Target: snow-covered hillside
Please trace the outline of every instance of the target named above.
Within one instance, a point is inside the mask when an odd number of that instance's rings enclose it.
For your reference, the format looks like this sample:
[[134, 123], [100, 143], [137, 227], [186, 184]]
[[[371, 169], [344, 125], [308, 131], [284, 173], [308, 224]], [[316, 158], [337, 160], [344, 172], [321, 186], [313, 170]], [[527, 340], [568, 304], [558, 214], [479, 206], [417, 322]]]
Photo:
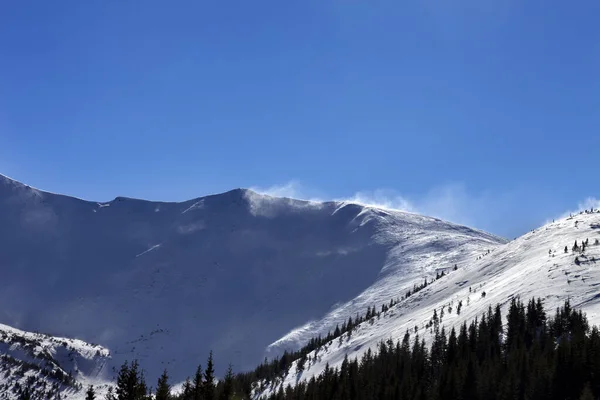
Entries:
[[101, 378], [103, 371], [110, 357], [109, 351], [98, 345], [92, 345], [79, 340], [55, 337], [37, 333], [26, 332], [4, 325], [0, 324], [0, 398], [7, 399], [17, 398], [21, 393], [27, 390], [41, 398], [58, 398], [58, 396], [72, 398], [83, 397], [84, 391], [88, 384], [95, 384], [101, 393], [104, 384]]
[[[485, 253], [398, 303], [380, 316], [362, 324], [354, 329], [350, 337], [346, 334], [341, 340], [335, 340], [309, 356], [302, 373], [298, 373], [295, 363], [285, 378], [274, 386], [268, 386], [262, 393], [270, 393], [281, 384], [287, 386], [320, 374], [328, 363], [330, 367], [339, 366], [347, 354], [349, 358], [360, 357], [370, 348], [374, 351], [377, 344], [390, 338], [397, 341], [408, 330], [427, 340], [432, 331], [429, 327], [435, 309], [442, 320], [441, 326], [450, 329], [481, 315], [490, 305], [501, 304], [506, 306], [512, 297], [519, 296], [525, 301], [533, 297], [541, 297], [547, 310], [551, 311], [569, 299], [572, 305], [586, 312], [591, 324], [600, 324], [600, 211], [588, 211], [549, 223], [505, 245]], [[576, 241], [579, 249], [573, 249]], [[582, 244], [587, 243], [583, 252]]]
[[489, 234], [423, 216], [339, 202], [319, 203], [271, 197], [240, 189], [179, 203], [160, 203], [125, 198], [99, 203], [43, 192], [1, 176], [0, 181], [0, 272], [0, 322], [22, 329], [78, 338], [110, 348], [112, 357], [104, 371], [109, 372], [125, 360], [139, 359], [151, 382], [166, 366], [175, 381], [191, 374], [212, 348], [218, 361], [218, 374], [231, 361], [237, 370], [252, 368], [263, 359], [267, 345], [272, 355], [284, 348], [296, 347], [315, 334], [332, 328], [340, 319], [398, 295], [426, 275], [433, 276], [437, 268], [449, 268], [456, 264], [463, 270], [473, 267], [477, 255], [498, 247], [504, 241]]
[[[310, 339], [320, 334], [324, 335], [332, 328], [358, 313], [362, 315], [369, 306], [379, 307], [402, 295], [416, 283], [420, 284], [424, 278], [430, 279], [442, 271], [449, 271], [457, 267], [463, 268], [473, 263], [480, 255], [493, 250], [505, 242], [491, 235], [431, 218], [397, 211], [368, 208], [363, 208], [358, 216], [365, 215], [363, 223], [372, 222], [377, 228], [374, 241], [390, 246], [385, 261], [375, 282], [356, 297], [347, 302], [335, 306], [324, 318], [309, 322], [293, 330], [277, 341], [269, 346], [269, 354], [278, 354], [283, 349], [295, 349], [306, 343]], [[349, 205], [343, 203], [338, 205], [340, 209]]]

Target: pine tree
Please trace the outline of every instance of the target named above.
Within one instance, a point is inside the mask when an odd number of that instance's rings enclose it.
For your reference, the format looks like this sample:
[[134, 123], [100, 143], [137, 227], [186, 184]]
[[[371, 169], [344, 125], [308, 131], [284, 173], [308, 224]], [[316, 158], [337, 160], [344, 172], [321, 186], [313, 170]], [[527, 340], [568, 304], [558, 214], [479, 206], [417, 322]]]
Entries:
[[338, 337], [340, 334], [340, 330], [339, 325], [336, 325], [336, 328], [335, 328], [333, 336], [336, 337]]
[[155, 400], [169, 400], [171, 397], [170, 392], [171, 388], [168, 382], [169, 377], [168, 376], [166, 368], [163, 373], [158, 380], [155, 397]]
[[193, 384], [192, 387], [192, 399], [195, 400], [202, 400], [204, 399], [203, 390], [204, 392], [203, 378], [203, 374], [202, 370], [201, 365], [198, 365], [194, 378]]
[[129, 399], [129, 390], [132, 389], [128, 387], [129, 369], [129, 365], [127, 361], [122, 364], [117, 377], [116, 388], [115, 392], [117, 400], [124, 400]]
[[301, 358], [297, 361], [297, 370], [300, 374], [301, 373], [304, 371], [306, 360], [307, 362], [307, 355], [305, 354], [303, 354]]
[[190, 381], [189, 377], [187, 377], [183, 385], [182, 391], [181, 400], [193, 400], [194, 398], [194, 389], [191, 382]]
[[147, 393], [147, 388], [143, 374], [136, 359], [130, 365], [126, 362], [122, 365], [117, 378], [117, 385], [116, 394], [117, 400], [142, 400], [146, 399]]
[[233, 380], [234, 378], [232, 370], [232, 366], [233, 365], [229, 364], [228, 369], [223, 382], [223, 386], [222, 391], [220, 396], [220, 400], [230, 400], [233, 394]]
[[95, 400], [96, 396], [95, 390], [93, 385], [91, 385], [87, 388], [85, 400]]
[[211, 350], [208, 358], [206, 370], [204, 372], [204, 388], [203, 392], [204, 396], [204, 400], [214, 400], [214, 390], [215, 392], [214, 375], [213, 354]]
[[462, 398], [466, 400], [474, 400], [478, 399], [477, 388], [477, 372], [475, 364], [472, 358], [468, 363], [467, 372], [465, 382], [463, 388], [463, 394]]

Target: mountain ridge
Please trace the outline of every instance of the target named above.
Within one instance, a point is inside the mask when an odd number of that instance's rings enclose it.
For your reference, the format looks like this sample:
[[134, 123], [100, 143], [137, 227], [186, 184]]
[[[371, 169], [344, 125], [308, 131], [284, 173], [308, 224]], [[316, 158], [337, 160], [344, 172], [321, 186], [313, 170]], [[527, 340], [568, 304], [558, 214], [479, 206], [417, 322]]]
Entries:
[[238, 197], [248, 197], [257, 196], [270, 199], [278, 199], [286, 202], [290, 201], [296, 203], [319, 205], [328, 206], [333, 206], [341, 208], [347, 205], [354, 205], [366, 208], [378, 210], [382, 212], [388, 212], [403, 213], [409, 215], [417, 215], [437, 221], [448, 223], [467, 228], [474, 232], [492, 236], [498, 240], [509, 241], [508, 239], [480, 229], [463, 225], [441, 218], [420, 214], [416, 212], [409, 211], [391, 208], [381, 205], [362, 202], [357, 200], [345, 199], [317, 200], [305, 199], [287, 196], [278, 196], [256, 190], [250, 187], [246, 188], [242, 187], [238, 187], [221, 192], [213, 193], [208, 194], [186, 200], [176, 201], [153, 200], [126, 196], [117, 196], [111, 200], [107, 201], [103, 201], [89, 200], [72, 195], [54, 192], [44, 189], [37, 188], [0, 173], [0, 180], [3, 180], [5, 184], [10, 184], [37, 192], [41, 194], [52, 195], [76, 200], [93, 205], [108, 205], [119, 202], [128, 201], [157, 204], [178, 204], [182, 205], [194, 202], [198, 202], [208, 198], [233, 196]]
[[[455, 262], [504, 241], [494, 236], [429, 217], [346, 202], [316, 202], [274, 197], [239, 188], [182, 202], [157, 202], [119, 197], [108, 203], [91, 202], [32, 188], [7, 178], [0, 187], [0, 240], [6, 245], [0, 266], [7, 278], [0, 283], [0, 321], [24, 330], [43, 331], [102, 344], [111, 350], [113, 367], [124, 360], [136, 358], [147, 365], [150, 378], [169, 368], [174, 379], [183, 379], [212, 348], [219, 358], [233, 363], [238, 370], [250, 369], [263, 359], [267, 347], [308, 321], [322, 321], [312, 328], [313, 333], [330, 328], [340, 314], [365, 308], [367, 303], [374, 302], [425, 274], [434, 274], [435, 264]], [[270, 348], [268, 354], [300, 345], [306, 336]], [[398, 275], [388, 284], [384, 283], [391, 275]], [[33, 290], [37, 296], [24, 296]]]

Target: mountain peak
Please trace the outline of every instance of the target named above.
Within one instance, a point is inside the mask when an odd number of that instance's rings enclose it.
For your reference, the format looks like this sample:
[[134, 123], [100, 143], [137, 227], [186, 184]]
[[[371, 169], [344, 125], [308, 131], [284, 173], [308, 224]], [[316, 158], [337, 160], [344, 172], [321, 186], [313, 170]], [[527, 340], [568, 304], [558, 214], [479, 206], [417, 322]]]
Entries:
[[[357, 312], [380, 297], [386, 297], [403, 289], [426, 271], [431, 274], [438, 265], [456, 262], [484, 247], [496, 246], [499, 242], [477, 232], [459, 231], [455, 226], [419, 216], [379, 210], [345, 202], [318, 202], [270, 196], [249, 189], [237, 188], [224, 193], [206, 196], [180, 203], [155, 202], [119, 197], [108, 203], [91, 203], [45, 192], [35, 202], [26, 196], [13, 196], [1, 209], [0, 239], [4, 246], [0, 286], [0, 321], [24, 330], [50, 332], [102, 344], [113, 352], [112, 366], [117, 366], [125, 359], [149, 359], [148, 372], [153, 378], [172, 359], [179, 361], [168, 366], [173, 378], [182, 380], [211, 349], [240, 369], [250, 368], [263, 359], [265, 348], [308, 320], [321, 321], [314, 326], [314, 333], [330, 328], [343, 310]], [[456, 249], [444, 256], [439, 249]], [[211, 320], [209, 327], [201, 322]], [[284, 340], [286, 346], [296, 343]], [[385, 277], [396, 276], [388, 282]]]

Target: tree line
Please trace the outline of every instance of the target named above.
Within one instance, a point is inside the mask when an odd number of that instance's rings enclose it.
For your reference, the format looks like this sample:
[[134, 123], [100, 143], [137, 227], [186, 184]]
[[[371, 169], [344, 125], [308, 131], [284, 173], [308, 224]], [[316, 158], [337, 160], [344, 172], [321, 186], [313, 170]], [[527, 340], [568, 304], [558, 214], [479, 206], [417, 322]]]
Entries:
[[[360, 358], [344, 359], [341, 366], [332, 369], [328, 364], [322, 374], [307, 381], [300, 380], [295, 387], [275, 383], [267, 400], [291, 400], [302, 399], [327, 400], [400, 399], [433, 400], [457, 399], [468, 400], [488, 399], [551, 400], [578, 399], [587, 400], [600, 398], [600, 331], [596, 326], [590, 327], [586, 316], [580, 311], [573, 309], [569, 301], [557, 309], [553, 317], [548, 317], [541, 299], [532, 299], [525, 304], [518, 299], [512, 299], [504, 325], [500, 306], [490, 307], [481, 317], [448, 332], [436, 324], [431, 343], [428, 347], [422, 337], [407, 330], [401, 340], [381, 342], [375, 352], [370, 349]], [[217, 382], [214, 378], [213, 358], [210, 354], [205, 371], [199, 366], [192, 380], [186, 380], [182, 393], [172, 396], [166, 370], [157, 383], [154, 398], [158, 400], [226, 400], [249, 399], [258, 375], [256, 371], [234, 375], [230, 367], [224, 379]], [[151, 398], [138, 362], [124, 364], [118, 375], [115, 390], [108, 393], [107, 400], [145, 400]], [[94, 400], [93, 389], [89, 388], [87, 400]]]
[[279, 386], [267, 400], [310, 399], [368, 399], [413, 399], [417, 400], [458, 399], [468, 400], [489, 399], [557, 399], [597, 399], [600, 395], [600, 333], [597, 327], [590, 328], [586, 316], [580, 311], [574, 310], [568, 301], [556, 311], [554, 317], [548, 319], [541, 300], [532, 299], [526, 304], [514, 298], [509, 307], [506, 326], [504, 326], [500, 306], [491, 308], [479, 318], [447, 333], [444, 328], [436, 327], [431, 346], [426, 346], [425, 341], [417, 335], [412, 339], [408, 330], [401, 341], [390, 340], [380, 343], [376, 352], [368, 350], [360, 360], [345, 358], [339, 368], [325, 367], [323, 374], [293, 387]]
[[[336, 339], [342, 340], [343, 335], [350, 338], [355, 327], [365, 322], [372, 323], [400, 301], [405, 299], [429, 286], [433, 282], [425, 278], [421, 284], [416, 284], [402, 296], [381, 305], [379, 310], [374, 306], [368, 307], [364, 315], [357, 314], [354, 319], [351, 317], [324, 336], [320, 335], [309, 340], [307, 344], [298, 350], [293, 352], [285, 351], [280, 357], [276, 357], [270, 360], [266, 359], [252, 371], [239, 373], [234, 375], [230, 365], [224, 380], [214, 383], [214, 367], [212, 351], [207, 362], [207, 369], [203, 372], [200, 364], [192, 379], [188, 378], [184, 383], [182, 393], [176, 396], [171, 395], [168, 373], [166, 369], [157, 382], [155, 390], [148, 386], [143, 373], [137, 361], [130, 363], [126, 362], [121, 366], [116, 381], [116, 389], [111, 388], [106, 396], [106, 400], [145, 400], [153, 398], [157, 400], [210, 400], [249, 399], [257, 382], [273, 382], [286, 376], [293, 363], [297, 360], [297, 370], [302, 372], [306, 362], [312, 362], [316, 358], [316, 354], [312, 360], [309, 354], [314, 351], [318, 353], [319, 349]], [[86, 400], [93, 400], [97, 398], [94, 386], [89, 386], [86, 392]], [[443, 272], [436, 274], [435, 280], [445, 277], [449, 272]], [[457, 270], [459, 266], [455, 265], [452, 270]]]

